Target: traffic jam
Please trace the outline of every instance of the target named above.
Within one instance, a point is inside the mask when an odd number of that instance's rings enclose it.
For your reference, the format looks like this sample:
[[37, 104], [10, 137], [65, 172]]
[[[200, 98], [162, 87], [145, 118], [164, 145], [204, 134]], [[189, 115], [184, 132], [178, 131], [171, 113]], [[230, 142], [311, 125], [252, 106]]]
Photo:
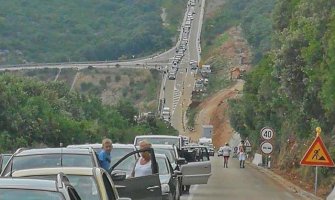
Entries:
[[[175, 56], [172, 59], [172, 65], [170, 69], [168, 71], [168, 79], [171, 80], [175, 80], [182, 61], [185, 55], [188, 45], [190, 36], [192, 21], [194, 20], [195, 8], [195, 0], [190, 0], [192, 1], [189, 1], [186, 13], [186, 19], [181, 29], [181, 35], [180, 39], [177, 44]], [[196, 66], [191, 68], [194, 70], [198, 69], [197, 68], [197, 61], [192, 61], [192, 66], [194, 65]]]
[[144, 135], [135, 137], [133, 144], [113, 144], [111, 140], [105, 139], [99, 144], [70, 145], [66, 147], [33, 149], [20, 148], [13, 154], [2, 154], [0, 158], [0, 200], [43, 200], [47, 199], [54, 200], [157, 200], [179, 200], [183, 194], [188, 194], [191, 185], [206, 184], [211, 174], [210, 149], [208, 143], [196, 144], [189, 144], [189, 137], [183, 136]]

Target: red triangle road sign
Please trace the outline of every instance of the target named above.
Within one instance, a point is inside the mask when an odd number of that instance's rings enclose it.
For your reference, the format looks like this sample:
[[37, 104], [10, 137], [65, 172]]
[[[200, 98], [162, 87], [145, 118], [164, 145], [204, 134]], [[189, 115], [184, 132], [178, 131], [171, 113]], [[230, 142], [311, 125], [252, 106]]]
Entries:
[[312, 166], [335, 167], [333, 166], [335, 166], [334, 162], [330, 156], [320, 136], [317, 136], [305, 154], [303, 158], [300, 163], [301, 165]]

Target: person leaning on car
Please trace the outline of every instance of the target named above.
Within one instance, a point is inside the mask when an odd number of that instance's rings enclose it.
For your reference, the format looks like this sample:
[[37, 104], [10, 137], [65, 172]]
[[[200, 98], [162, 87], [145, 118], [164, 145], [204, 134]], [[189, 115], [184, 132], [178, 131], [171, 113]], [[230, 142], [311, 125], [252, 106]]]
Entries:
[[106, 170], [109, 170], [111, 161], [110, 153], [111, 153], [113, 147], [112, 144], [112, 140], [107, 138], [104, 138], [102, 142], [102, 151], [99, 153], [98, 157], [102, 168]]
[[[139, 159], [138, 159], [132, 174], [132, 177], [138, 177], [152, 175], [151, 154], [147, 151], [145, 151], [140, 153], [141, 155]], [[152, 147], [151, 143], [145, 140], [144, 140], [139, 143], [139, 149], [142, 150], [148, 149]]]

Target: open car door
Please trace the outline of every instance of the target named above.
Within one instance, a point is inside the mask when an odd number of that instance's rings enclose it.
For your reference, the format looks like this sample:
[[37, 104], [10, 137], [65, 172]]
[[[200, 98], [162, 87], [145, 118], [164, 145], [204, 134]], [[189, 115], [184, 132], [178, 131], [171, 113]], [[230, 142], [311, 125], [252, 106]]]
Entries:
[[[161, 184], [160, 182], [158, 170], [158, 165], [155, 156], [154, 151], [151, 147], [150, 149], [134, 151], [126, 155], [113, 165], [109, 171], [115, 184], [118, 191], [120, 197], [128, 197], [134, 200], [161, 200], [162, 198]], [[134, 164], [133, 159], [134, 155], [138, 154], [145, 151], [149, 152], [151, 156], [152, 170], [152, 175], [139, 177], [132, 177], [130, 176], [126, 177], [127, 172], [131, 169], [135, 169], [136, 161]], [[124, 173], [124, 178], [120, 178], [120, 173]]]
[[206, 147], [202, 147], [200, 148], [196, 148], [197, 152], [195, 162], [190, 162], [181, 166], [182, 180], [182, 185], [190, 185], [203, 184], [207, 184], [208, 180], [211, 175], [211, 163], [210, 161], [208, 152]]

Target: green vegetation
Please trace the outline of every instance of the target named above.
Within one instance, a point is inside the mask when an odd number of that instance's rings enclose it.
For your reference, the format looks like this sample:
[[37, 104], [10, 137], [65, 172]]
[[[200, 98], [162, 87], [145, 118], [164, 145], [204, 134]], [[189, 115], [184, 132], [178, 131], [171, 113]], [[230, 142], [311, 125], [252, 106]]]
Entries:
[[[17, 0], [0, 0], [0, 64], [12, 64], [30, 62], [58, 62], [103, 60], [126, 59], [134, 56], [141, 56], [169, 48], [172, 44], [172, 38], [177, 35], [176, 28], [181, 20], [187, 1], [173, 0], [98, 0], [94, 1], [88, 0], [55, 0], [46, 2], [43, 0], [31, 0], [27, 1]], [[166, 23], [169, 25], [164, 25], [161, 16], [163, 6], [166, 8]]]
[[255, 62], [259, 61], [262, 57], [264, 53], [270, 49], [271, 45], [271, 13], [274, 7], [275, 0], [227, 0], [221, 9], [219, 9], [215, 15], [211, 18], [206, 20], [204, 25], [202, 39], [205, 51], [209, 48], [216, 45], [226, 38], [224, 32], [233, 26], [241, 26], [245, 37], [253, 49], [254, 57]]
[[[244, 137], [248, 137], [255, 145], [259, 145], [259, 130], [264, 126], [272, 126], [276, 131], [275, 149], [276, 153], [276, 162], [282, 169], [299, 171], [305, 181], [311, 180], [312, 171], [307, 167], [300, 167], [298, 163], [306, 150], [305, 144], [309, 144], [315, 136], [315, 128], [320, 125], [323, 130], [323, 137], [334, 159], [335, 151], [333, 134], [335, 129], [334, 123], [335, 119], [335, 57], [335, 2], [331, 0], [279, 0], [273, 14], [273, 30], [274, 46], [269, 54], [264, 57], [258, 65], [246, 78], [243, 99], [231, 101], [231, 122], [234, 127]], [[322, 168], [322, 185], [329, 187], [334, 183], [330, 175], [335, 173], [333, 168]]]
[[28, 78], [19, 77], [2, 73], [0, 76], [0, 152], [16, 150], [19, 147], [43, 146], [46, 145], [51, 147], [58, 146], [61, 141], [64, 145], [91, 142], [100, 142], [103, 137], [110, 137], [116, 142], [121, 142], [130, 143], [136, 135], [147, 134], [151, 133], [158, 134], [170, 134], [177, 135], [176, 130], [157, 119], [149, 119], [139, 124], [134, 121], [134, 115], [138, 113], [137, 109], [132, 106], [133, 104], [127, 101], [123, 101], [114, 106], [103, 105], [98, 98], [82, 95], [76, 92], [69, 92], [69, 88], [63, 83], [57, 82], [51, 82], [47, 83]]

